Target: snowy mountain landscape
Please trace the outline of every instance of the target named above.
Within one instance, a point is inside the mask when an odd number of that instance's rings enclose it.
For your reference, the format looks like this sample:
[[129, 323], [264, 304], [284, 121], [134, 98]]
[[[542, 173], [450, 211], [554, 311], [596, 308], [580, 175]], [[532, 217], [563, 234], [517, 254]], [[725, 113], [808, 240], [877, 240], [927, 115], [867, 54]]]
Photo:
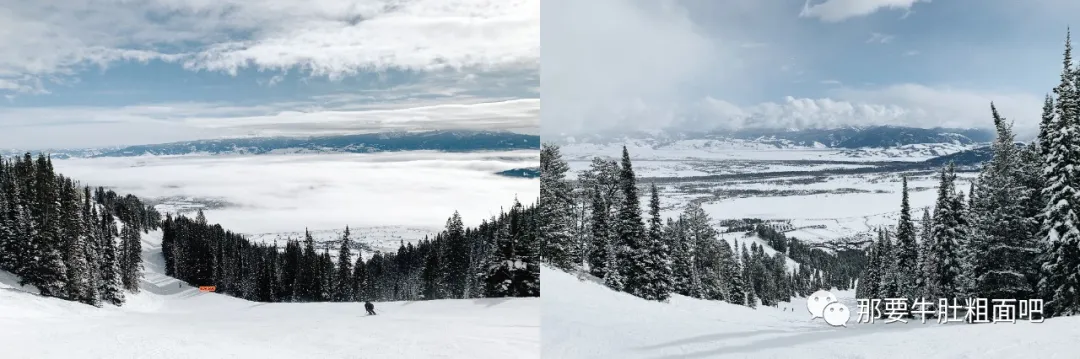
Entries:
[[0, 139], [0, 358], [168, 359], [173, 358], [310, 358], [315, 359], [540, 358], [539, 49], [539, 1], [348, 1], [330, 0], [101, 2], [77, 0], [63, 3], [7, 2], [0, 4]]
[[[744, 357], [881, 358], [898, 357], [955, 358], [976, 355], [974, 350], [951, 346], [958, 338], [992, 338], [1001, 343], [1016, 337], [1031, 338], [1038, 350], [1025, 346], [992, 346], [978, 356], [991, 358], [1060, 357], [1080, 335], [1072, 318], [1052, 318], [1042, 323], [938, 324], [933, 316], [926, 323], [851, 323], [845, 328], [811, 320], [806, 305], [813, 287], [831, 290], [849, 308], [857, 308], [856, 298], [878, 297], [856, 292], [857, 282], [865, 276], [882, 233], [897, 237], [903, 215], [901, 199], [910, 207], [906, 214], [921, 243], [934, 219], [922, 222], [924, 213], [937, 213], [944, 168], [960, 163], [948, 183], [956, 197], [971, 198], [970, 188], [981, 168], [994, 158], [994, 151], [963, 160], [966, 153], [985, 152], [986, 143], [973, 144], [930, 155], [898, 147], [949, 148], [952, 144], [930, 143], [861, 149], [801, 148], [691, 147], [687, 140], [659, 146], [647, 138], [626, 142], [627, 157], [619, 158], [620, 144], [565, 144], [557, 148], [574, 199], [567, 245], [584, 254], [585, 267], [554, 263], [544, 269], [543, 349], [545, 357], [574, 358], [703, 358]], [[594, 257], [606, 253], [598, 234], [617, 242], [624, 234], [619, 184], [628, 163], [632, 163], [647, 238], [658, 232], [670, 251], [671, 288], [694, 288], [686, 276], [697, 277], [714, 270], [720, 273], [715, 293], [674, 290], [666, 300], [647, 300], [650, 291], [640, 290], [633, 295], [612, 289], [613, 285], [629, 287], [627, 276], [611, 274], [607, 268], [621, 261]], [[721, 264], [697, 263], [679, 268], [679, 247], [692, 252], [719, 251]], [[898, 157], [859, 158], [846, 155], [850, 153], [905, 153]], [[597, 197], [612, 211], [603, 219], [597, 218]], [[703, 232], [723, 243], [722, 250], [700, 242], [711, 237]], [[732, 271], [739, 272], [737, 283], [753, 288], [733, 289]], [[650, 186], [655, 186], [659, 201], [651, 208]], [[647, 241], [632, 245], [654, 254]], [[733, 256], [732, 267], [725, 267], [723, 252]], [[859, 344], [878, 336], [873, 347]], [[609, 229], [599, 230], [596, 223], [607, 223]], [[660, 226], [653, 232], [653, 215]], [[548, 162], [554, 152], [544, 149]], [[903, 343], [919, 342], [917, 349]], [[545, 168], [560, 168], [547, 162]]]
[[[142, 235], [144, 263], [138, 294], [129, 294], [124, 306], [100, 308], [39, 295], [36, 287], [19, 285], [10, 273], [0, 271], [0, 331], [4, 343], [3, 356], [11, 358], [195, 358], [218, 357], [285, 358], [408, 358], [458, 357], [488, 358], [538, 357], [537, 331], [540, 325], [538, 299], [489, 299], [385, 302], [378, 305], [382, 316], [367, 316], [361, 307], [352, 303], [261, 303], [208, 292], [164, 274], [165, 262], [161, 252], [161, 230]], [[425, 324], [432, 321], [449, 324], [452, 329]], [[51, 340], [64, 337], [62, 347]]]
[[[1074, 356], [1079, 347], [1080, 277], [1077, 182], [1080, 156], [1074, 134], [1080, 131], [1076, 69], [1067, 37], [1063, 67], [1048, 68], [1056, 49], [1021, 60], [987, 60], [1000, 66], [1040, 58], [1034, 67], [1058, 86], [1020, 84], [1017, 76], [977, 66], [980, 51], [953, 43], [978, 42], [1000, 54], [1017, 50], [1004, 38], [1050, 38], [1030, 23], [985, 37], [984, 29], [944, 27], [942, 13], [974, 21], [959, 5], [927, 2], [819, 1], [800, 4], [680, 1], [658, 6], [618, 0], [581, 3], [557, 0], [545, 8], [563, 16], [545, 36], [545, 75], [540, 194], [544, 207], [542, 346], [544, 358], [1063, 358]], [[988, 5], [1003, 14], [1017, 10]], [[998, 92], [1004, 85], [1017, 92]]]

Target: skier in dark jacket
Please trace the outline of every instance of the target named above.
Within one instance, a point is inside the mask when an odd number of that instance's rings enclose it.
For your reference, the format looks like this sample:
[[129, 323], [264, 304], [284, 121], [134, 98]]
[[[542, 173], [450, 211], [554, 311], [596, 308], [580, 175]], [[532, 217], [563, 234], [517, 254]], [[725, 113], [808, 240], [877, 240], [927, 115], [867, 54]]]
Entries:
[[368, 302], [365, 302], [365, 310], [366, 308], [368, 314], [371, 315], [376, 315], [376, 313], [374, 311], [374, 306], [370, 301], [366, 301]]

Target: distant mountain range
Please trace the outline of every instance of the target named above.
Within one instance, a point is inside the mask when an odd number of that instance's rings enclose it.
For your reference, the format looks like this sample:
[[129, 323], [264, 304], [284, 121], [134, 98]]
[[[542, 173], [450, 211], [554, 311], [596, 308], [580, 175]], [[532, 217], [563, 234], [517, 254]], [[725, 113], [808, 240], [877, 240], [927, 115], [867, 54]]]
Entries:
[[[28, 151], [32, 153], [45, 152], [58, 159], [71, 158], [121, 157], [149, 155], [178, 155], [201, 154], [205, 155], [295, 153], [366, 153], [421, 150], [451, 152], [526, 150], [540, 148], [540, 136], [508, 132], [486, 131], [430, 131], [426, 132], [398, 132], [310, 137], [263, 137], [202, 140], [172, 143], [89, 149], [56, 149]], [[0, 150], [0, 154], [7, 156], [22, 155], [28, 150]]]
[[788, 148], [833, 148], [837, 149], [890, 148], [920, 144], [947, 144], [964, 146], [989, 142], [994, 138], [994, 131], [982, 129], [934, 128], [920, 128], [896, 126], [867, 126], [865, 127], [846, 127], [830, 129], [805, 129], [801, 130], [779, 129], [755, 129], [723, 130], [704, 132], [673, 131], [647, 132], [632, 132], [582, 136], [565, 136], [551, 140], [557, 143], [566, 144], [585, 143], [602, 144], [632, 140], [647, 140], [660, 147], [688, 140], [749, 143], [761, 147]]

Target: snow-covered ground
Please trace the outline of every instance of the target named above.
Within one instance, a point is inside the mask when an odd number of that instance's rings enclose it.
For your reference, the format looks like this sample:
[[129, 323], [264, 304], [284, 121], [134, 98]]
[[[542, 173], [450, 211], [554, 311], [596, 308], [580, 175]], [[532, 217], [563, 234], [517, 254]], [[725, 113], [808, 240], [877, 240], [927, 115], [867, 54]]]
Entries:
[[[542, 351], [545, 358], [575, 359], [638, 358], [752, 358], [803, 359], [834, 358], [860, 359], [909, 358], [1076, 358], [1080, 336], [1080, 317], [1054, 318], [1038, 324], [1021, 320], [1016, 323], [976, 324], [956, 323], [941, 325], [931, 320], [924, 324], [919, 322], [859, 324], [855, 314], [846, 327], [831, 327], [821, 319], [811, 320], [804, 298], [782, 303], [777, 308], [763, 307], [756, 309], [720, 302], [705, 301], [676, 296], [667, 303], [652, 302], [614, 291], [588, 280], [582, 281], [573, 275], [545, 267], [542, 271]], [[852, 291], [836, 291], [839, 300], [850, 308], [857, 308]]]
[[516, 196], [524, 203], [533, 202], [539, 195], [538, 180], [498, 176], [495, 172], [524, 167], [535, 167], [540, 155], [535, 151], [448, 153], [422, 151], [367, 154], [316, 154], [197, 156], [154, 156], [53, 160], [58, 172], [92, 186], [112, 187], [120, 194], [130, 193], [145, 199], [167, 198], [173, 200], [160, 208], [166, 210], [197, 207], [199, 202], [213, 202], [205, 213], [208, 220], [236, 232], [252, 234], [301, 232], [306, 228], [317, 230], [343, 229], [347, 225], [354, 227], [377, 227], [392, 226], [434, 228], [442, 227], [455, 210], [459, 211], [467, 225], [474, 226], [498, 213], [499, 207], [508, 208]]
[[[376, 227], [350, 227], [350, 241], [363, 245], [365, 249], [360, 252], [367, 260], [375, 251], [388, 252], [396, 252], [403, 243], [415, 243], [425, 238], [432, 238], [443, 229], [441, 226], [421, 227], [387, 226], [380, 226]], [[336, 258], [343, 234], [344, 228], [339, 229], [319, 230], [309, 231], [316, 244], [317, 249], [329, 248], [332, 258]], [[276, 243], [282, 249], [288, 239], [303, 241], [305, 233], [301, 231], [297, 232], [263, 233], [246, 235], [253, 242], [263, 243], [270, 245]], [[354, 260], [357, 252], [354, 248], [353, 253]]]
[[619, 158], [624, 144], [634, 160], [806, 160], [877, 161], [920, 161], [977, 147], [981, 145], [964, 145], [943, 143], [931, 144], [916, 144], [887, 148], [870, 148], [850, 149], [828, 148], [823, 146], [813, 147], [795, 147], [783, 148], [767, 143], [739, 140], [683, 140], [659, 144], [644, 140], [633, 140], [625, 142], [600, 144], [592, 143], [578, 143], [562, 145], [561, 152], [567, 159], [588, 160], [596, 156]]
[[[870, 166], [859, 164], [800, 164], [787, 161], [780, 163], [776, 161], [723, 160], [634, 160], [633, 164], [636, 175], [640, 177], [682, 177], [748, 173], [756, 173], [794, 171], [815, 171], [835, 169], [858, 168], [864, 168]], [[575, 178], [581, 171], [590, 169], [592, 159], [587, 160], [573, 160], [567, 161], [570, 168], [569, 178]]]
[[17, 288], [16, 279], [8, 273], [0, 272], [0, 358], [133, 358], [200, 358], [321, 358], [540, 358], [540, 299], [494, 299], [375, 303], [378, 316], [367, 316], [361, 303], [257, 303], [212, 293], [203, 293], [162, 273], [163, 260], [160, 250], [160, 231], [143, 236], [144, 277], [139, 294], [127, 294], [127, 304], [119, 308], [107, 305], [101, 308], [35, 295], [33, 288]]
[[[878, 173], [857, 175], [834, 175], [812, 180], [808, 177], [787, 177], [764, 180], [736, 180], [713, 182], [685, 182], [658, 185], [661, 193], [662, 216], [675, 218], [692, 201], [698, 201], [714, 221], [729, 219], [755, 218], [790, 223], [795, 230], [784, 234], [810, 242], [843, 238], [866, 233], [878, 227], [896, 225], [901, 201], [901, 173]], [[909, 174], [909, 199], [915, 219], [921, 218], [923, 208], [932, 208], [936, 198], [939, 180], [937, 174], [913, 176]], [[958, 190], [966, 192], [973, 173], [959, 173], [957, 182]], [[713, 195], [726, 191], [732, 194], [719, 198]], [[742, 193], [738, 191], [757, 191], [752, 193]], [[647, 198], [643, 198], [642, 203], [647, 203]]]

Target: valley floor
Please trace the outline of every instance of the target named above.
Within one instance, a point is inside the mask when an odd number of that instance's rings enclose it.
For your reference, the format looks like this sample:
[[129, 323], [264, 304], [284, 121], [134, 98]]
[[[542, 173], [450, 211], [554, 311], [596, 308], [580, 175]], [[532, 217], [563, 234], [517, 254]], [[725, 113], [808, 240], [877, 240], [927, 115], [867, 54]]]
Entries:
[[[940, 325], [933, 321], [922, 322], [859, 324], [855, 314], [846, 327], [831, 327], [821, 319], [811, 320], [804, 299], [771, 307], [750, 308], [721, 302], [705, 301], [676, 296], [667, 303], [652, 302], [614, 291], [590, 280], [580, 280], [574, 275], [544, 267], [542, 271], [543, 311], [543, 357], [567, 359], [634, 358], [749, 358], [806, 359], [829, 358], [864, 359], [875, 358], [1076, 358], [1080, 345], [1080, 317], [1054, 318], [1038, 324], [1020, 320], [1016, 323]], [[855, 309], [853, 291], [834, 292], [844, 304]]]
[[367, 316], [362, 303], [256, 303], [212, 293], [205, 293], [161, 273], [160, 232], [144, 237], [145, 276], [140, 294], [128, 294], [124, 307], [107, 306], [99, 308], [36, 295], [17, 287], [10, 275], [0, 272], [0, 358], [263, 358], [318, 359], [353, 358], [535, 358], [540, 356], [540, 299], [490, 299], [376, 303], [377, 316]]

